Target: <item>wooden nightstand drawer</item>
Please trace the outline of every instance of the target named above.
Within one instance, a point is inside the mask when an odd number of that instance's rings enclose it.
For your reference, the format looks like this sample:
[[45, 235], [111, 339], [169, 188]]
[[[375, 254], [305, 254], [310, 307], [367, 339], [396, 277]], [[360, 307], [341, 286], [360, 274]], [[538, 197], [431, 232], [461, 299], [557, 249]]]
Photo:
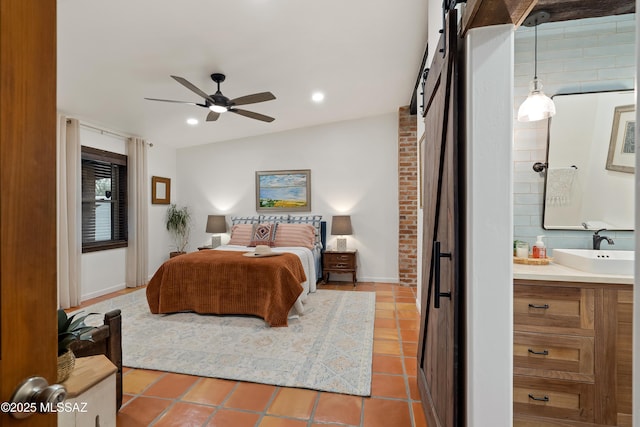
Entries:
[[552, 380], [518, 376], [514, 376], [514, 412], [518, 414], [578, 421], [585, 422], [593, 422], [594, 418], [593, 408], [594, 404], [594, 388], [593, 384], [578, 383], [570, 381]]
[[590, 382], [594, 382], [594, 339], [590, 337], [518, 332], [514, 332], [514, 373], [516, 374]]
[[353, 251], [325, 251], [323, 254], [323, 264], [322, 262], [324, 277], [324, 281], [327, 282], [329, 277], [329, 273], [349, 273], [352, 275], [354, 286], [356, 283], [356, 273], [357, 269], [356, 252], [355, 250]]
[[594, 323], [594, 301], [595, 297], [593, 289], [586, 289], [562, 287], [542, 286], [514, 285], [514, 324], [516, 330], [525, 330], [535, 332], [549, 331], [548, 327], [561, 329], [583, 335], [593, 335]]

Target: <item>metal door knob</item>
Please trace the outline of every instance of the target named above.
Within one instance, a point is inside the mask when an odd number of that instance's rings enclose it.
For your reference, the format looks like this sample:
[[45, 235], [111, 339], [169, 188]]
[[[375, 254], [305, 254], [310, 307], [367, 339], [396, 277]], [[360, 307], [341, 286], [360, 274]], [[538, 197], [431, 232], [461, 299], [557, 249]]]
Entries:
[[30, 377], [23, 382], [15, 391], [11, 399], [10, 405], [11, 415], [17, 419], [23, 419], [28, 417], [35, 413], [39, 413], [50, 412], [55, 409], [57, 404], [63, 402], [67, 396], [67, 392], [64, 386], [59, 384], [55, 384], [49, 385], [46, 379], [42, 377]]

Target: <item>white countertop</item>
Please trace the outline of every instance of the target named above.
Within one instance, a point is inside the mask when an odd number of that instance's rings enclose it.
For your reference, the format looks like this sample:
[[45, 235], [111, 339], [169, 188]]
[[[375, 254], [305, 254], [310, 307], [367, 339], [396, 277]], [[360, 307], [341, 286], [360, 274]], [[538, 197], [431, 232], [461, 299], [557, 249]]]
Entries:
[[561, 265], [552, 263], [545, 265], [537, 265], [513, 264], [513, 273], [514, 279], [561, 281], [575, 282], [598, 283], [625, 284], [633, 284], [633, 276], [625, 275], [611, 275], [590, 273], [578, 270]]

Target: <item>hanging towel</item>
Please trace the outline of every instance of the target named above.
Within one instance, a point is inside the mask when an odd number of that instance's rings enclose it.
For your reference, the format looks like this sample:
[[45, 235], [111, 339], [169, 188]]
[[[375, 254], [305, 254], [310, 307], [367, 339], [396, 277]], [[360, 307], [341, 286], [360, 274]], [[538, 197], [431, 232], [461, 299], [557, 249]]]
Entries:
[[570, 204], [571, 200], [572, 187], [577, 170], [575, 167], [561, 167], [559, 168], [547, 168], [546, 204], [552, 206], [566, 206]]

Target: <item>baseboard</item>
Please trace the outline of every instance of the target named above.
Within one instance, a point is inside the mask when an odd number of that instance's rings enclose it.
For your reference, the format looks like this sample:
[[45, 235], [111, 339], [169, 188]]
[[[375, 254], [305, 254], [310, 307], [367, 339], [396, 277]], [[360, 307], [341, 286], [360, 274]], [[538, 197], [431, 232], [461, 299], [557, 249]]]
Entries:
[[81, 295], [81, 302], [94, 298], [102, 296], [110, 293], [115, 292], [126, 289], [126, 284], [121, 284], [102, 289], [86, 294]]

